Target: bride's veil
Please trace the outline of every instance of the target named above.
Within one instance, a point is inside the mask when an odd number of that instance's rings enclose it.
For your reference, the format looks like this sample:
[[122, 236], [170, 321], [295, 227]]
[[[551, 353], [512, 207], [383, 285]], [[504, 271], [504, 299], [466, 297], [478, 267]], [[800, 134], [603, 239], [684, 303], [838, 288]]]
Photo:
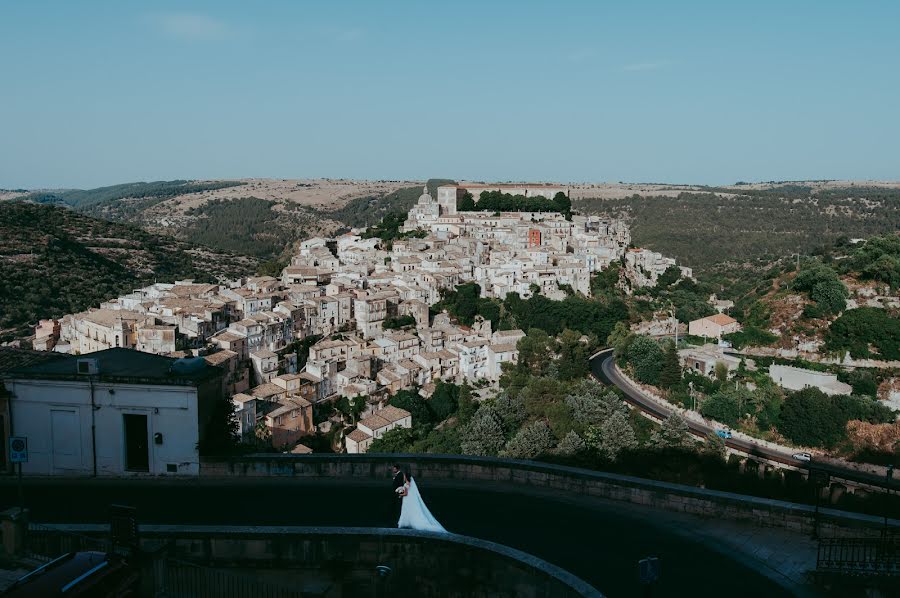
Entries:
[[410, 473], [407, 477], [409, 484], [409, 488], [406, 500], [410, 500], [415, 506], [415, 514], [413, 518], [415, 521], [414, 528], [442, 532], [447, 531], [443, 527], [432, 514], [425, 504], [420, 493], [414, 477]]

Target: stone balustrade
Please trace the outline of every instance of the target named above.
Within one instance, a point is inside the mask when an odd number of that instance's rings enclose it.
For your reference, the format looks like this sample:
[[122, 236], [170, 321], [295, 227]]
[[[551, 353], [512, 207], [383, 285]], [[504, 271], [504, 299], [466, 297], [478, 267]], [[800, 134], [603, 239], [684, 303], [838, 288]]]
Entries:
[[[292, 479], [350, 479], [375, 483], [388, 483], [391, 463], [398, 462], [411, 469], [413, 474], [432, 483], [451, 485], [456, 481], [462, 484], [481, 484], [514, 485], [517, 491], [552, 492], [589, 498], [606, 499], [648, 506], [656, 509], [694, 514], [712, 518], [742, 521], [761, 526], [782, 528], [812, 534], [818, 517], [818, 533], [824, 537], [859, 537], [879, 535], [885, 524], [884, 518], [823, 508], [817, 511], [811, 506], [571, 467], [534, 462], [482, 457], [419, 454], [311, 455], [266, 454], [251, 456], [203, 459], [200, 478], [242, 478], [265, 477]], [[889, 527], [900, 529], [900, 519], [888, 519]]]
[[[376, 587], [383, 596], [437, 596], [449, 598], [488, 597], [511, 598], [602, 598], [602, 594], [584, 581], [560, 568], [521, 551], [484, 540], [458, 535], [395, 529], [275, 526], [230, 526], [142, 525], [140, 529], [141, 543], [169, 573], [158, 574], [157, 589], [173, 589], [186, 573], [202, 581], [203, 571], [250, 571], [261, 581], [306, 590], [309, 595], [369, 596]], [[44, 524], [32, 527], [29, 533], [31, 544], [51, 554], [92, 548], [90, 539], [107, 537], [110, 528], [105, 525]]]

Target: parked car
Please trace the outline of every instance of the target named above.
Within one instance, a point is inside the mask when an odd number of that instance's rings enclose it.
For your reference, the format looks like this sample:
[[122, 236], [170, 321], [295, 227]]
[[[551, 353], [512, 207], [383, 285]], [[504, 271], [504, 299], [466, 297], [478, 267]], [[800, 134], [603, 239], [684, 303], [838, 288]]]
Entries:
[[732, 434], [730, 430], [726, 429], [719, 429], [715, 431], [716, 435], [723, 439], [728, 439], [732, 438]]
[[799, 453], [795, 453], [791, 456], [796, 460], [804, 462], [810, 462], [812, 458], [811, 454], [806, 452], [801, 452]]

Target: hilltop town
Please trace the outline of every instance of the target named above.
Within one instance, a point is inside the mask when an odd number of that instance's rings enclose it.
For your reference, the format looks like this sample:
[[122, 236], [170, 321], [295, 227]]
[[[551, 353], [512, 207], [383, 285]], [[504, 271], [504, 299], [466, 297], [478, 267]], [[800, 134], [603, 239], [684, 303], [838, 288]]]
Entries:
[[[482, 385], [488, 393], [502, 373], [502, 364], [518, 362], [517, 342], [526, 335], [523, 330], [492, 330], [491, 322], [478, 317], [471, 327], [459, 323], [447, 313], [430, 313], [445, 292], [465, 283], [477, 283], [483, 297], [505, 298], [510, 292], [526, 299], [537, 293], [558, 300], [571, 290], [589, 297], [591, 276], [615, 263], [624, 263], [623, 290], [652, 286], [676, 261], [653, 251], [631, 248], [628, 227], [620, 221], [570, 213], [567, 188], [556, 185], [439, 186], [436, 199], [425, 188], [394, 239], [386, 241], [357, 228], [335, 238], [311, 238], [303, 241], [280, 277], [258, 276], [203, 285], [188, 281], [153, 284], [109, 300], [93, 309], [38, 323], [33, 343], [34, 349], [82, 355], [117, 347], [176, 357], [200, 356], [208, 363], [226, 369], [225, 390], [236, 408], [240, 439], [253, 443], [262, 439], [278, 450], [305, 450], [301, 440], [316, 432], [328, 432], [334, 424], [355, 426], [334, 449], [364, 453], [372, 441], [396, 426], [411, 426], [411, 413], [386, 404], [392, 394], [414, 388], [427, 398], [438, 381]], [[533, 199], [535, 211], [457, 210], [485, 192]], [[330, 405], [342, 398], [359, 403], [352, 417], [336, 411], [327, 418], [313, 418], [314, 406]], [[546, 210], [554, 196], [565, 212]], [[691, 277], [690, 268], [680, 268], [683, 277]]]

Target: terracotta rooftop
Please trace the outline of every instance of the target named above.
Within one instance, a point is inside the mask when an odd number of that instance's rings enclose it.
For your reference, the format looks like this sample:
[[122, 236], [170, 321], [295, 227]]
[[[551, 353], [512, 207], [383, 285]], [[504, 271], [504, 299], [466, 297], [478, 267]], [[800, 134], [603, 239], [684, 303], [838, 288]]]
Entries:
[[736, 322], [737, 321], [733, 318], [724, 314], [716, 314], [705, 319], [717, 324], [721, 326], [725, 326]]
[[374, 431], [386, 427], [392, 423], [392, 422], [384, 418], [377, 414], [373, 414], [359, 421], [359, 425], [364, 426]]
[[206, 362], [212, 365], [219, 365], [237, 356], [236, 352], [228, 350], [222, 350], [217, 352], [210, 355], [205, 356], [204, 358]]
[[411, 416], [409, 411], [389, 405], [377, 412], [377, 415], [392, 423]]
[[370, 435], [357, 428], [348, 434], [346, 437], [358, 443], [366, 440], [372, 437]]

